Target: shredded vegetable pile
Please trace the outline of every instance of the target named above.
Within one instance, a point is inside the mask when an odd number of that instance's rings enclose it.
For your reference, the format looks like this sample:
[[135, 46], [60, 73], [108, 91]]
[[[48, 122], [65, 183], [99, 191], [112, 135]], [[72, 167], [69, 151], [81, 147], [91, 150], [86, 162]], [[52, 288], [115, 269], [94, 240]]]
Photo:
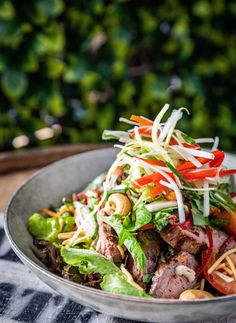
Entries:
[[177, 124], [188, 110], [184, 108], [173, 110], [166, 122], [162, 121], [170, 111], [167, 103], [153, 121], [141, 116], [132, 115], [130, 120], [120, 117], [120, 121], [129, 124], [131, 128], [128, 132], [104, 130], [103, 139], [118, 139], [121, 144], [114, 145], [121, 150], [107, 173], [99, 176], [81, 192], [73, 194], [72, 199], [64, 199], [61, 208], [43, 209], [29, 217], [28, 227], [35, 240], [39, 257], [52, 271], [65, 278], [89, 286], [116, 293], [147, 297], [192, 299], [209, 298], [220, 295], [236, 293], [236, 213], [235, 209], [236, 203], [235, 194], [229, 178], [236, 173], [236, 169], [227, 169], [223, 164], [225, 156], [223, 150], [218, 150], [219, 138], [193, 138], [177, 129]]

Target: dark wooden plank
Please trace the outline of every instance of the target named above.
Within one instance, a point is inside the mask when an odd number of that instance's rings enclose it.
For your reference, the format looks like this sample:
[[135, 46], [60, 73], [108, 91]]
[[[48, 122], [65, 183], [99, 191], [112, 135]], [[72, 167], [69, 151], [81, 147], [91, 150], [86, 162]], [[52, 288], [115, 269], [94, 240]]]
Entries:
[[74, 145], [64, 145], [56, 146], [48, 148], [34, 149], [30, 149], [26, 151], [8, 152], [0, 153], [0, 174], [1, 174], [13, 171], [20, 170], [28, 169], [41, 167], [63, 158], [69, 156], [92, 150], [104, 148], [112, 146], [109, 144], [78, 144]]

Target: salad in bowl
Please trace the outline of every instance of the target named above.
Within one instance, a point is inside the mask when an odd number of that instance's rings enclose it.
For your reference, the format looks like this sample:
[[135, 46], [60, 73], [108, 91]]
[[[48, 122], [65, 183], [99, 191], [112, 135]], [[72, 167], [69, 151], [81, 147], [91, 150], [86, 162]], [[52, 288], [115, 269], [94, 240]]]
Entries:
[[177, 123], [188, 110], [184, 108], [173, 110], [166, 122], [162, 122], [170, 107], [166, 104], [153, 121], [142, 116], [133, 115], [130, 119], [120, 118], [122, 122], [129, 124], [131, 129], [127, 131], [104, 131], [103, 139], [118, 139], [120, 143], [114, 146], [120, 149], [115, 160], [107, 172], [100, 175], [81, 192], [76, 192], [69, 198], [63, 198], [61, 206], [44, 208], [31, 215], [28, 220], [28, 229], [33, 237], [39, 259], [54, 273], [68, 280], [84, 285], [110, 292], [140, 297], [171, 298], [184, 300], [206, 298], [236, 293], [236, 196], [233, 185], [232, 176], [236, 173], [236, 169], [227, 169], [224, 165], [224, 152], [218, 149], [219, 138], [193, 138], [176, 128]]

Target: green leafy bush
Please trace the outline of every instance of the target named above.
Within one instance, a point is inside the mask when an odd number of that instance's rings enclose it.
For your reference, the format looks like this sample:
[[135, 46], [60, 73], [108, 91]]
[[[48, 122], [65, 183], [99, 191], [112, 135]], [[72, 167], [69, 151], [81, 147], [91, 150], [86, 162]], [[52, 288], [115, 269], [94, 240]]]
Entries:
[[[0, 4], [0, 144], [1, 150], [12, 149], [12, 141], [15, 136], [26, 134], [30, 139], [30, 146], [69, 142], [71, 143], [100, 141], [102, 128], [124, 128], [118, 124], [118, 115], [127, 117], [132, 113], [143, 114], [153, 118], [165, 102], [170, 102], [173, 107], [187, 106], [192, 116], [183, 120], [182, 129], [194, 136], [221, 136], [221, 145], [226, 149], [235, 149], [236, 131], [236, 98], [235, 94], [236, 80], [236, 36], [235, 32], [236, 4], [232, 1], [215, 0], [214, 2], [203, 0], [185, 2], [178, 0], [154, 1], [96, 0], [82, 1], [70, 0], [36, 0], [32, 1], [2, 0]], [[56, 123], [62, 124], [62, 133], [43, 141], [36, 138], [34, 132], [39, 129]]]

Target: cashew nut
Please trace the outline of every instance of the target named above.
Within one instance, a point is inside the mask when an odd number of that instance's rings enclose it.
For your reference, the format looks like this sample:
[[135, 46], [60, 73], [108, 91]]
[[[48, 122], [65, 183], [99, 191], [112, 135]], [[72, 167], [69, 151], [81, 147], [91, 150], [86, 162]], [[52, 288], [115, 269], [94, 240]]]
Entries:
[[126, 215], [130, 212], [132, 207], [129, 198], [124, 194], [119, 193], [115, 193], [111, 195], [110, 196], [105, 206], [105, 210], [109, 215], [111, 214], [115, 214]]
[[180, 294], [179, 299], [184, 300], [204, 299], [214, 298], [214, 296], [210, 293], [206, 291], [194, 289], [188, 289], [190, 290], [186, 290]]

